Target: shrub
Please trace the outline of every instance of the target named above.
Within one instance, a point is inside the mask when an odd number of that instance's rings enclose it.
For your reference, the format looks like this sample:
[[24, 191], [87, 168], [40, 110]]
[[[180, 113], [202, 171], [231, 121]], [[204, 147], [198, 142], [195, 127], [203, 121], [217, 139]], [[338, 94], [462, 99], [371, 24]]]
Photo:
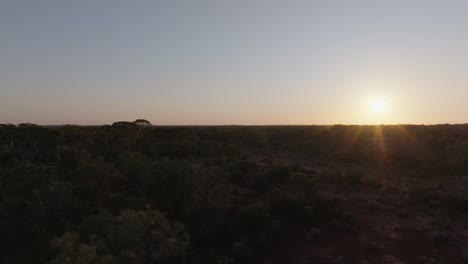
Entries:
[[447, 167], [448, 171], [452, 173], [464, 173], [464, 174], [468, 173], [468, 140], [464, 139], [465, 140], [458, 140], [453, 144], [446, 146]]
[[314, 193], [315, 191], [315, 179], [313, 179], [311, 175], [299, 172], [295, 172], [297, 173], [293, 173], [290, 177], [290, 185], [293, 189], [294, 190], [301, 193]]
[[342, 179], [343, 184], [350, 186], [356, 186], [361, 184], [364, 176], [363, 173], [357, 170], [351, 170], [342, 176], [341, 181]]
[[441, 205], [443, 209], [447, 212], [452, 215], [459, 214], [468, 214], [468, 196], [454, 195], [450, 195], [443, 198], [442, 197]]
[[269, 178], [270, 183], [274, 185], [278, 185], [283, 184], [289, 181], [292, 169], [290, 167], [282, 166], [281, 166], [273, 168], [266, 176]]
[[320, 229], [314, 228], [310, 228], [306, 235], [306, 238], [308, 242], [318, 242], [320, 239], [321, 233]]
[[181, 224], [169, 222], [163, 214], [155, 210], [136, 211], [132, 210], [124, 210], [117, 217], [105, 212], [90, 217], [86, 222], [87, 229], [99, 232], [85, 237], [73, 232], [68, 232], [59, 237], [52, 239], [51, 246], [56, 253], [50, 264], [66, 263], [71, 264], [100, 263], [179, 263], [185, 261], [190, 245], [190, 238]]
[[361, 184], [372, 188], [379, 189], [383, 187], [384, 186], [381, 179], [379, 179], [376, 177], [366, 176], [361, 179]]
[[266, 225], [266, 229], [267, 233], [270, 238], [279, 238], [283, 237], [286, 233], [285, 227], [285, 223], [279, 219], [271, 219]]
[[419, 203], [427, 203], [434, 200], [438, 200], [440, 197], [436, 189], [424, 187], [418, 187], [410, 191], [409, 198], [413, 201]]
[[272, 214], [294, 222], [306, 224], [315, 224], [321, 221], [322, 217], [322, 213], [325, 213], [333, 207], [329, 202], [319, 197], [309, 198], [300, 198], [295, 196], [280, 189], [274, 189], [269, 196], [269, 205]]

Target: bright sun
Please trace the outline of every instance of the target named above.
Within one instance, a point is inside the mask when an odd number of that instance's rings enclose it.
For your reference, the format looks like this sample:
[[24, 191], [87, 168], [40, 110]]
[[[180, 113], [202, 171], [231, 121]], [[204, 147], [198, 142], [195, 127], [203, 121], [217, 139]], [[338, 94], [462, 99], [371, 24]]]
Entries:
[[373, 99], [372, 97], [369, 101], [368, 107], [370, 112], [375, 113], [383, 113], [386, 109], [386, 102], [383, 98], [375, 97]]

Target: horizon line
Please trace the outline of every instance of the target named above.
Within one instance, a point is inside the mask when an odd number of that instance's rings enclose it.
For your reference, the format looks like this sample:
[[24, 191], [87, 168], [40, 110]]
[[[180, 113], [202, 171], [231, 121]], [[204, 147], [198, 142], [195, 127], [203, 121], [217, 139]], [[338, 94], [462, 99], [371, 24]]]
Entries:
[[[152, 124], [152, 127], [219, 127], [246, 126], [244, 127], [252, 126], [263, 127], [286, 126], [437, 126], [448, 125], [453, 126], [468, 125], [468, 123], [403, 123], [393, 123], [371, 124], [355, 124], [357, 123], [349, 124], [342, 123], [326, 124], [315, 124], [311, 123], [309, 124]], [[22, 122], [20, 123], [0, 123], [0, 125], [13, 125], [17, 126], [21, 124], [30, 124], [47, 127], [79, 126], [86, 127], [90, 127], [111, 125], [115, 122], [103, 124], [75, 124], [71, 123], [57, 124], [41, 124], [29, 122]]]

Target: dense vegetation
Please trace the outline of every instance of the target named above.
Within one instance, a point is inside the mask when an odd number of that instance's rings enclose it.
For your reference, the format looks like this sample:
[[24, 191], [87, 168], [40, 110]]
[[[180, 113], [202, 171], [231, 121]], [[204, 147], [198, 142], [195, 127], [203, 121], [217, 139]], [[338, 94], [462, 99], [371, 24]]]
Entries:
[[[351, 188], [369, 188], [383, 191], [386, 183], [379, 179], [371, 178], [357, 168], [372, 167], [412, 172], [418, 178], [447, 178], [468, 175], [468, 125], [403, 126], [275, 126], [253, 127], [234, 126], [218, 127], [155, 127], [143, 119], [132, 122], [120, 122], [99, 127], [64, 126], [56, 127], [44, 127], [31, 124], [0, 125], [0, 263], [65, 263], [69, 264], [160, 263], [259, 263], [275, 249], [275, 243], [285, 237], [296, 227], [313, 227], [306, 235], [307, 241], [319, 240], [321, 229], [333, 222], [340, 222], [342, 228], [353, 229], [351, 216], [339, 208], [340, 199], [320, 194], [320, 181], [342, 185], [344, 193]], [[455, 219], [467, 220], [468, 194], [441, 197], [436, 207]], [[410, 193], [408, 202], [431, 200], [431, 192], [421, 188]], [[263, 164], [262, 157], [285, 157], [284, 165], [280, 162]], [[311, 169], [295, 163], [295, 159], [312, 161], [315, 167]], [[378, 202], [369, 204], [370, 210], [379, 210]], [[399, 211], [401, 217], [408, 213]], [[334, 263], [342, 263], [338, 257]]]

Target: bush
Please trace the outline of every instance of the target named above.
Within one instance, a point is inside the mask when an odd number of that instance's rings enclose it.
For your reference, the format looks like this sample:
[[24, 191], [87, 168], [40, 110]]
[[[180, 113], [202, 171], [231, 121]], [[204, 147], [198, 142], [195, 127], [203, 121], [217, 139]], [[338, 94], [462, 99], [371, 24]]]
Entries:
[[290, 176], [289, 184], [290, 186], [293, 190], [302, 194], [311, 194], [315, 193], [315, 179], [312, 178], [312, 176], [304, 173], [298, 172], [294, 173]]
[[136, 211], [130, 210], [125, 210], [115, 217], [105, 212], [90, 217], [86, 222], [85, 229], [98, 232], [82, 238], [78, 233], [68, 232], [59, 237], [52, 239], [51, 246], [56, 253], [50, 264], [57, 264], [61, 263], [76, 264], [94, 263], [98, 264], [111, 263], [180, 263], [185, 261], [190, 245], [190, 238], [181, 224], [169, 222], [159, 211], [153, 210]]
[[343, 184], [350, 186], [356, 186], [361, 184], [363, 179], [364, 175], [363, 173], [357, 170], [351, 170], [342, 176], [341, 181], [342, 179]]
[[382, 180], [375, 177], [367, 176], [361, 179], [361, 183], [362, 185], [377, 189], [381, 189], [384, 185], [382, 182]]
[[272, 169], [272, 170], [267, 173], [266, 177], [270, 178], [269, 179], [269, 182], [273, 185], [280, 185], [286, 183], [290, 180], [290, 177], [292, 170], [290, 167], [283, 166], [279, 166]]
[[441, 199], [441, 205], [443, 209], [447, 212], [452, 215], [461, 214], [468, 214], [468, 196], [454, 195], [449, 195]]
[[297, 197], [281, 189], [274, 189], [269, 196], [269, 205], [272, 215], [273, 215], [295, 222], [305, 224], [318, 224], [323, 218], [334, 207], [330, 202], [320, 197], [308, 198], [303, 198]]
[[464, 139], [465, 140], [459, 140], [452, 144], [447, 146], [446, 148], [447, 166], [447, 170], [452, 173], [459, 173], [468, 174], [468, 140]]
[[427, 203], [435, 200], [439, 200], [440, 196], [436, 189], [424, 187], [418, 187], [410, 191], [409, 198], [413, 201], [417, 203]]

